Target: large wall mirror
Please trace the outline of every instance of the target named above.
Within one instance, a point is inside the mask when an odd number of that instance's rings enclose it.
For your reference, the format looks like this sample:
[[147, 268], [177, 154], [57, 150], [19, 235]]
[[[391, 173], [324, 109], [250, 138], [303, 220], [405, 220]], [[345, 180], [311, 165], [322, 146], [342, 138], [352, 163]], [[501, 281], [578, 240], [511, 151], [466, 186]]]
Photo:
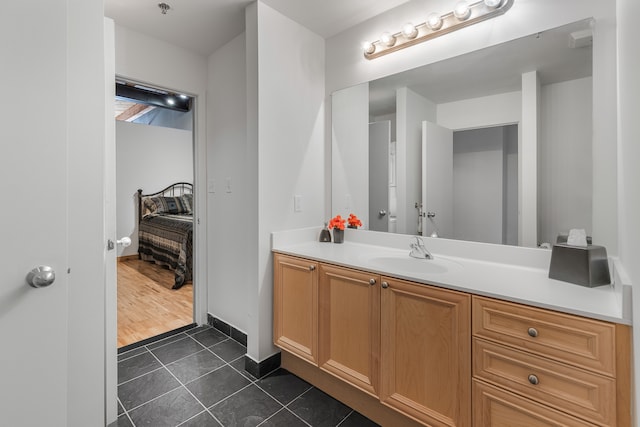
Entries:
[[584, 20], [366, 83], [332, 93], [332, 213], [346, 215], [353, 211], [371, 230], [532, 247], [555, 242], [558, 235], [575, 228], [592, 229], [592, 21]]

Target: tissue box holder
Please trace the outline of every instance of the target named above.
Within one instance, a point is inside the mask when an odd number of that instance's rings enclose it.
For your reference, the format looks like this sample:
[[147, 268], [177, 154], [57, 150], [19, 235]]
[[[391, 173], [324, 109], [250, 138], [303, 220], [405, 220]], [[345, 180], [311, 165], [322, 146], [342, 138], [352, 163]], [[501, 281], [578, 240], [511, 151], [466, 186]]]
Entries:
[[611, 284], [611, 282], [607, 255], [605, 247], [594, 245], [590, 245], [583, 247], [561, 244], [555, 244], [552, 249], [551, 260], [549, 270], [549, 278], [572, 283], [588, 287], [594, 287]]

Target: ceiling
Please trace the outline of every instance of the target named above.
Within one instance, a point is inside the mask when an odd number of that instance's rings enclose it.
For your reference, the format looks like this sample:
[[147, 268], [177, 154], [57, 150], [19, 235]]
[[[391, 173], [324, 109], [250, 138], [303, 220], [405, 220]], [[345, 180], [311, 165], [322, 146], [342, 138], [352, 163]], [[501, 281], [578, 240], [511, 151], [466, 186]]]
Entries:
[[[117, 25], [123, 26], [205, 56], [209, 55], [244, 31], [245, 25], [244, 9], [253, 0], [105, 0], [105, 16], [113, 19]], [[323, 37], [328, 38], [388, 10], [407, 2], [410, 0], [262, 0], [262, 2]], [[158, 4], [163, 1], [171, 7], [166, 14], [162, 14]]]

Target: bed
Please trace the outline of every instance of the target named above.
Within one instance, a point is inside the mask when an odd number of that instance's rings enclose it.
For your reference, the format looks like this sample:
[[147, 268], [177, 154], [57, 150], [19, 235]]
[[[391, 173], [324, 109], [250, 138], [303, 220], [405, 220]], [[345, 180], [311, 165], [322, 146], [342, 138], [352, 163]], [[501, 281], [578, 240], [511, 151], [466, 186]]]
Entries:
[[138, 189], [138, 254], [140, 259], [152, 262], [167, 267], [175, 273], [175, 281], [171, 289], [177, 289], [192, 281], [193, 237], [193, 187], [191, 183], [183, 182], [178, 182], [154, 193], [144, 194], [142, 189]]

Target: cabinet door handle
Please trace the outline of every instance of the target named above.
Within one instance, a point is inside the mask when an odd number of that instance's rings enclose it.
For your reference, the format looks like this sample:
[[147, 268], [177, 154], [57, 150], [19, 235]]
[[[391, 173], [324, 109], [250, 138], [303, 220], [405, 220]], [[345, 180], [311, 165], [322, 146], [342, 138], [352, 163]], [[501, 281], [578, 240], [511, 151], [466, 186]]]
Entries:
[[384, 281], [381, 284], [382, 288], [384, 288], [385, 289], [389, 287], [389, 286], [388, 282]]
[[373, 286], [374, 285], [376, 284], [376, 279], [372, 278], [369, 280], [369, 284]]
[[314, 265], [310, 265], [309, 268], [310, 271], [314, 271], [316, 268], [316, 266]]
[[530, 374], [528, 377], [529, 382], [533, 385], [537, 385], [539, 384], [539, 380], [537, 376], [533, 374]]
[[528, 329], [528, 335], [535, 338], [536, 337], [538, 336], [538, 331], [534, 328], [532, 327]]

